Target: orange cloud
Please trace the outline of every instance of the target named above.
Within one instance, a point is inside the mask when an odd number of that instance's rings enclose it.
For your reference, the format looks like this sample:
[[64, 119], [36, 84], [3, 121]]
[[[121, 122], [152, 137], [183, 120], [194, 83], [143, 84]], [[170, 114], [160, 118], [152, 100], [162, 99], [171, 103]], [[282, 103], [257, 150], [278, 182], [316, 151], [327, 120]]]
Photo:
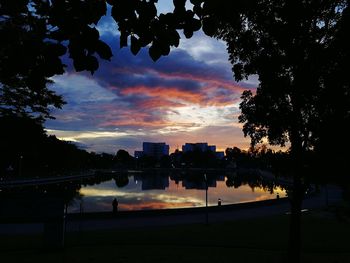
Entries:
[[240, 94], [247, 89], [235, 83], [233, 81], [229, 81], [225, 79], [221, 79], [216, 76], [212, 75], [197, 75], [189, 73], [175, 72], [171, 73], [157, 72], [153, 72], [155, 73], [159, 76], [164, 79], [180, 79], [191, 80], [195, 82], [206, 83], [207, 88], [213, 89], [217, 89], [219, 87], [227, 89]]
[[121, 93], [123, 95], [134, 95], [141, 94], [145, 96], [155, 97], [159, 98], [168, 99], [172, 99], [184, 101], [186, 102], [200, 104], [200, 102], [204, 100], [206, 98], [200, 93], [188, 90], [180, 90], [179, 88], [175, 87], [155, 87], [139, 86], [135, 86], [133, 87], [129, 87], [122, 90]]
[[148, 99], [138, 102], [137, 101], [137, 106], [141, 108], [149, 109], [160, 108], [174, 108], [181, 107], [185, 106], [185, 104], [177, 102], [170, 101], [165, 99], [153, 98], [148, 98]]

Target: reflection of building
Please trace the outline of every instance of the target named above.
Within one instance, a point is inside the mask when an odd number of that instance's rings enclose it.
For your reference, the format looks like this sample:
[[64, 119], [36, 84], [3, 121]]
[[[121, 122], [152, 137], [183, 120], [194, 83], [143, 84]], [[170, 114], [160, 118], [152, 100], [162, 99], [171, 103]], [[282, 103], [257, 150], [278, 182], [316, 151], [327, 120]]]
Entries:
[[[206, 189], [206, 185], [205, 181], [195, 181], [184, 179], [182, 182], [182, 186], [186, 189], [195, 189], [202, 190]], [[208, 180], [208, 187], [214, 187], [214, 189], [217, 185], [215, 178], [214, 180]]]
[[225, 176], [226, 175], [220, 174], [216, 176], [216, 181], [225, 181]]
[[153, 174], [151, 175], [134, 175], [134, 180], [137, 181], [141, 181], [142, 184], [141, 189], [144, 190], [151, 190], [155, 189], [160, 190], [164, 190], [169, 187], [169, 177], [160, 175]]
[[207, 176], [207, 181], [206, 183], [203, 177], [203, 179], [199, 178], [183, 178], [182, 185], [185, 189], [195, 189], [202, 190], [206, 189], [206, 185], [208, 185], [208, 187], [216, 187], [217, 185], [217, 181], [218, 177], [216, 176]]
[[206, 185], [205, 181], [195, 181], [184, 179], [182, 182], [182, 187], [184, 187], [186, 189], [193, 189], [204, 190], [206, 189]]
[[149, 156], [154, 157], [157, 159], [159, 159], [164, 156], [169, 156], [169, 145], [163, 142], [161, 143], [147, 142], [143, 142], [143, 151], [135, 151], [134, 156], [137, 158], [144, 156]]

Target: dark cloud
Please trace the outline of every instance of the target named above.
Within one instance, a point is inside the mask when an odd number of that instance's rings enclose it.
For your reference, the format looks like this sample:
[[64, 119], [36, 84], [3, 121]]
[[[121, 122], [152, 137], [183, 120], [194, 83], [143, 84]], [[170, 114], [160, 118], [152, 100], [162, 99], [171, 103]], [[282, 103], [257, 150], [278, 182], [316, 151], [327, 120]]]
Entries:
[[[125, 134], [121, 136], [101, 135], [81, 138], [78, 140], [91, 150], [113, 152], [118, 148], [126, 149], [131, 153], [145, 141], [172, 141], [173, 146], [179, 142], [179, 138], [190, 142], [198, 138], [205, 140], [206, 136], [215, 142], [214, 137], [221, 146], [224, 142], [222, 138], [229, 136], [232, 128], [232, 123], [237, 120], [237, 109], [232, 106], [238, 103], [243, 88], [233, 81], [232, 77], [231, 68], [227, 61], [209, 64], [202, 60], [215, 61], [215, 52], [207, 49], [203, 60], [195, 59], [193, 55], [183, 49], [172, 50], [169, 56], [160, 58], [155, 64], [149, 56], [147, 48], [142, 49], [137, 56], [132, 55], [129, 48], [120, 49], [118, 35], [108, 29], [109, 20], [103, 20], [99, 25], [103, 32], [102, 38], [112, 47], [114, 56], [111, 62], [105, 61], [100, 61], [100, 69], [92, 76], [89, 72], [75, 73], [71, 66], [71, 62], [64, 58], [68, 65], [67, 74], [54, 78], [56, 83], [53, 87], [59, 94], [63, 94], [68, 103], [61, 111], [55, 111], [56, 120], [47, 122], [46, 127], [53, 130], [89, 132], [110, 132], [117, 131]], [[211, 107], [211, 113], [205, 112], [193, 116], [194, 109], [206, 108]], [[225, 130], [221, 126], [217, 126], [217, 122], [226, 122]], [[190, 128], [202, 128], [192, 133], [187, 133]], [[214, 129], [204, 129], [209, 122]], [[254, 81], [248, 81], [245, 86], [254, 85]], [[218, 137], [211, 136], [216, 132]], [[225, 137], [224, 132], [229, 133]]]

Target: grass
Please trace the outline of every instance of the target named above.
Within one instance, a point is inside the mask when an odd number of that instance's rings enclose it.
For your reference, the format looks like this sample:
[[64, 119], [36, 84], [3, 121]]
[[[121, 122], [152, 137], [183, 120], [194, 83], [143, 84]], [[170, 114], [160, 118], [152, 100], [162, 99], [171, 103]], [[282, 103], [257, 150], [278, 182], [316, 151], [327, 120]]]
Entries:
[[[42, 244], [42, 236], [0, 237], [0, 243], [1, 247], [0, 252], [1, 262], [48, 262], [52, 263], [59, 262], [119, 262], [123, 263], [132, 262], [150, 262], [154, 263], [161, 262], [236, 262], [285, 262], [288, 239], [289, 216], [276, 216], [265, 218], [234, 221], [223, 223], [205, 225], [201, 224], [145, 228], [141, 229], [110, 231], [95, 231], [79, 233], [68, 233], [66, 237], [66, 247], [60, 251], [48, 251], [41, 248]], [[346, 263], [350, 262], [350, 249], [348, 240], [350, 236], [350, 224], [346, 222], [340, 222], [333, 216], [323, 212], [304, 214], [302, 219], [303, 261], [308, 263], [313, 262], [329, 262]]]

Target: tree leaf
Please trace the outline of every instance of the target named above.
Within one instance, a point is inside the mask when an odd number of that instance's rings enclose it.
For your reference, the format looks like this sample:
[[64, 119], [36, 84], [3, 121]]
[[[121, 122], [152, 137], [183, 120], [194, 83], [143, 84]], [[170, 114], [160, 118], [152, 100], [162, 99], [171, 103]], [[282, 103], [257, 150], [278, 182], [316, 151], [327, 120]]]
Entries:
[[110, 60], [113, 55], [111, 49], [107, 44], [100, 40], [98, 40], [96, 46], [96, 51], [101, 58], [106, 60]]
[[161, 47], [161, 53], [164, 57], [165, 56], [169, 55], [170, 51], [170, 45], [169, 47], [168, 43], [163, 43]]
[[209, 36], [211, 37], [215, 34], [217, 30], [218, 23], [215, 18], [210, 17], [206, 17], [205, 19], [204, 17], [202, 24], [203, 22], [203, 26], [202, 28], [204, 33]]
[[120, 40], [120, 48], [127, 47], [128, 45], [127, 43], [128, 33], [124, 31], [121, 31]]
[[73, 57], [73, 65], [76, 71], [78, 72], [82, 71], [86, 69], [85, 58], [84, 56], [80, 56], [78, 57]]
[[178, 32], [174, 29], [175, 30], [169, 31], [169, 44], [173, 46], [178, 47], [178, 46], [180, 42], [180, 36]]
[[86, 69], [90, 71], [92, 75], [98, 68], [99, 66], [99, 63], [96, 57], [94, 56], [87, 56], [86, 59]]
[[141, 48], [141, 46], [138, 39], [134, 36], [131, 36], [131, 45], [130, 49], [133, 54], [136, 55], [137, 55]]
[[192, 30], [192, 31], [196, 31], [200, 30], [200, 29], [202, 25], [200, 21], [200, 20], [193, 18], [191, 22]]
[[188, 39], [192, 37], [193, 35], [193, 30], [187, 26], [187, 27], [184, 28], [183, 32], [186, 38], [188, 38]]
[[149, 54], [153, 61], [156, 62], [161, 56], [161, 51], [159, 47], [157, 47], [157, 44], [153, 43], [153, 44], [149, 49]]
[[202, 0], [190, 0], [191, 3], [195, 6], [199, 5], [204, 1]]
[[186, 0], [173, 0], [173, 5], [174, 3], [175, 8], [180, 8], [185, 7]]

